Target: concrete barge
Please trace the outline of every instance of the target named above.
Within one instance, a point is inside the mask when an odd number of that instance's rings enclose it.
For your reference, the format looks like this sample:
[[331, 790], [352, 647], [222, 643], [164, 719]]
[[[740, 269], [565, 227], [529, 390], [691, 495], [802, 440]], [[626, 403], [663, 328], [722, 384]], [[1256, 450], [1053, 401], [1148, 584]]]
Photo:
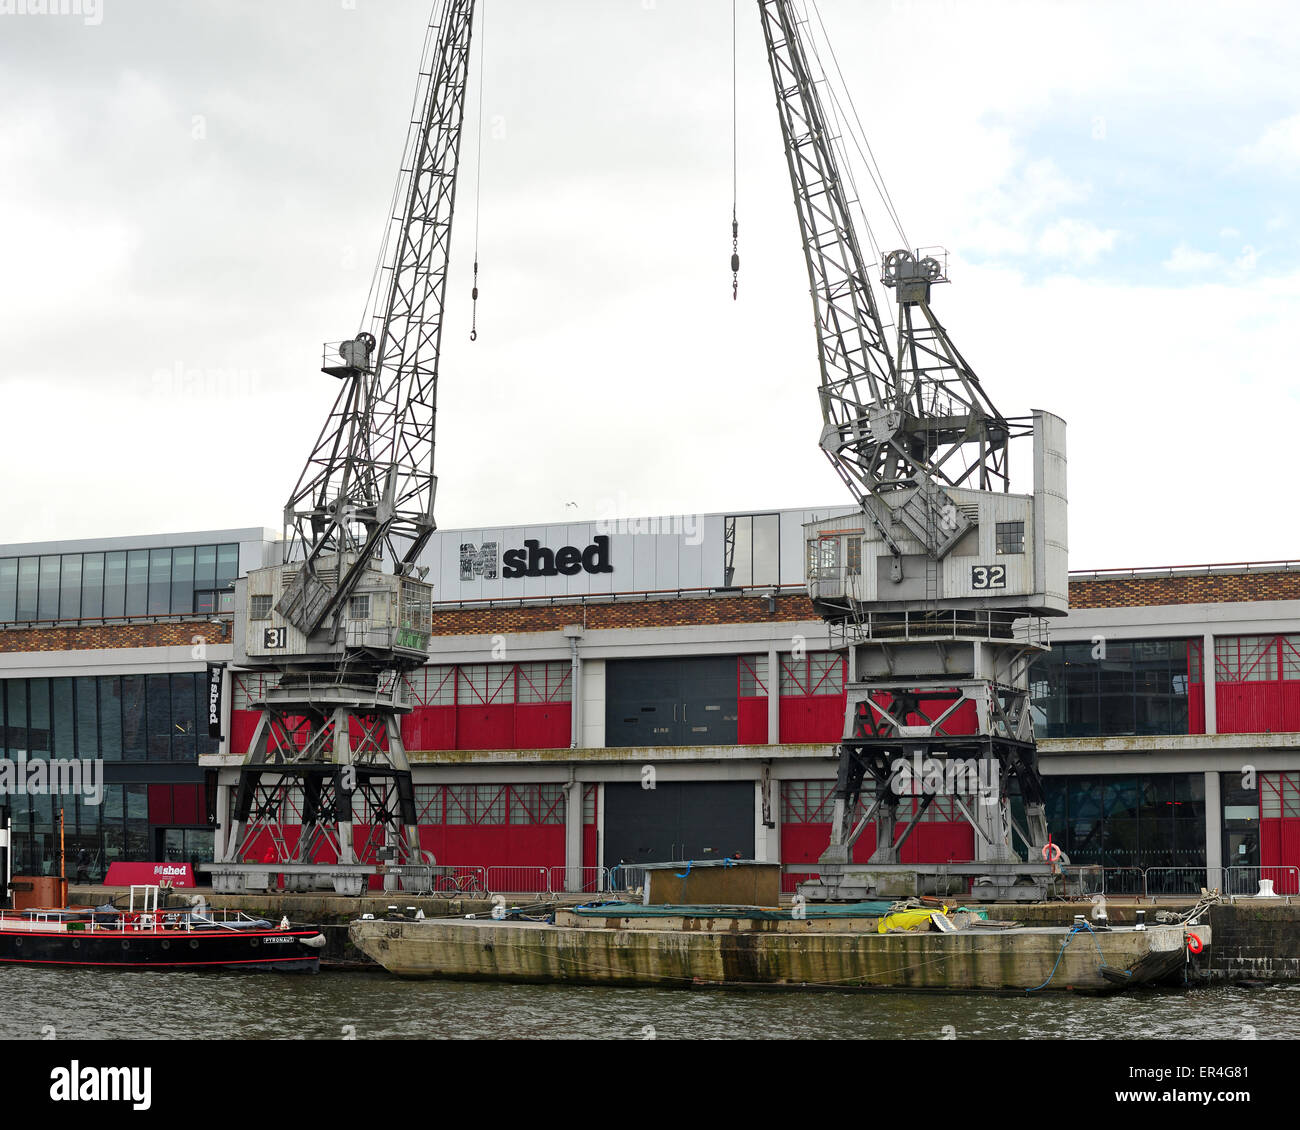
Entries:
[[[1176, 984], [1201, 977], [1209, 952], [1209, 926], [1158, 925], [1093, 932], [1069, 927], [969, 928], [953, 933], [878, 933], [874, 921], [766, 922], [737, 917], [658, 919], [653, 924], [621, 918], [590, 920], [559, 910], [555, 923], [493, 920], [355, 921], [349, 927], [352, 944], [393, 974], [406, 977], [622, 986], [825, 989], [878, 989], [974, 992], [1074, 990], [1093, 993], [1112, 992], [1139, 985]], [[1189, 953], [1188, 940], [1193, 933], [1200, 953]]]

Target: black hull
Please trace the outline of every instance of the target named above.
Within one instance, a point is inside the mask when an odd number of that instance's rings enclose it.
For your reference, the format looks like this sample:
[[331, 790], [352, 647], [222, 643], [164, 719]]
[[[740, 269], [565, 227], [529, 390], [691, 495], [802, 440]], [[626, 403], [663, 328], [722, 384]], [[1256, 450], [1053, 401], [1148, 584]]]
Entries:
[[50, 933], [0, 930], [0, 965], [10, 964], [147, 970], [319, 972], [320, 950], [304, 943], [320, 935], [315, 930], [251, 931], [128, 931], [100, 930]]

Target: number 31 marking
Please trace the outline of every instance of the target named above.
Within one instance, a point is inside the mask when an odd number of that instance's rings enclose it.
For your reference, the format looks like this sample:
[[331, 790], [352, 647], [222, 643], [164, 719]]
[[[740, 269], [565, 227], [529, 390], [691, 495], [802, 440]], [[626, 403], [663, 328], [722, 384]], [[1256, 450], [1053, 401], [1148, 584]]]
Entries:
[[1006, 584], [1005, 577], [1005, 566], [999, 565], [985, 566], [972, 566], [972, 589], [1004, 588]]

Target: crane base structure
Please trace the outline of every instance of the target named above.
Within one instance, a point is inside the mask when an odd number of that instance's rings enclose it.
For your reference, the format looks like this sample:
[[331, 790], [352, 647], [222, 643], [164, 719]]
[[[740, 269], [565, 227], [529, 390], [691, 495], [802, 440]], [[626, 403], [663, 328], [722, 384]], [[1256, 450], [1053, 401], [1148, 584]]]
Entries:
[[286, 676], [253, 705], [261, 711], [235, 795], [228, 834], [217, 862], [207, 867], [219, 894], [268, 889], [331, 889], [340, 894], [361, 894], [372, 875], [382, 875], [385, 890], [428, 891], [432, 881], [432, 857], [419, 848], [412, 777], [401, 738], [400, 717], [411, 709], [404, 701], [404, 682], [395, 675], [345, 675], [311, 672]]
[[[1029, 708], [1028, 671], [1033, 659], [1045, 649], [1045, 630], [1038, 619], [1019, 620], [983, 609], [948, 610], [941, 613], [865, 614], [861, 621], [838, 625], [853, 637], [843, 645], [849, 660], [845, 737], [841, 743], [830, 844], [819, 860], [819, 881], [800, 884], [800, 894], [813, 901], [956, 894], [1002, 901], [1039, 901], [1061, 887], [1060, 854], [1050, 844]], [[974, 860], [932, 864], [902, 863], [903, 847], [938, 797], [974, 830]], [[854, 847], [874, 819], [877, 845], [865, 863], [854, 862]], [[1023, 803], [1023, 823], [1012, 811], [1016, 797]], [[899, 805], [908, 802], [909, 818], [900, 823]]]

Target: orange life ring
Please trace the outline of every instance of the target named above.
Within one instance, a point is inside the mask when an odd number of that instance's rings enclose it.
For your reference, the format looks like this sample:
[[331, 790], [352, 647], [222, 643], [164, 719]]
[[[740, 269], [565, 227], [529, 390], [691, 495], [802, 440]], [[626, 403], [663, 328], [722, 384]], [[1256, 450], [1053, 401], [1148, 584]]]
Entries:
[[1062, 853], [1059, 845], [1050, 842], [1045, 844], [1042, 850], [1042, 856], [1045, 861], [1049, 861], [1053, 863], [1058, 862]]
[[1187, 936], [1187, 946], [1190, 953], [1195, 954], [1201, 953], [1204, 945], [1198, 935], [1192, 933]]

